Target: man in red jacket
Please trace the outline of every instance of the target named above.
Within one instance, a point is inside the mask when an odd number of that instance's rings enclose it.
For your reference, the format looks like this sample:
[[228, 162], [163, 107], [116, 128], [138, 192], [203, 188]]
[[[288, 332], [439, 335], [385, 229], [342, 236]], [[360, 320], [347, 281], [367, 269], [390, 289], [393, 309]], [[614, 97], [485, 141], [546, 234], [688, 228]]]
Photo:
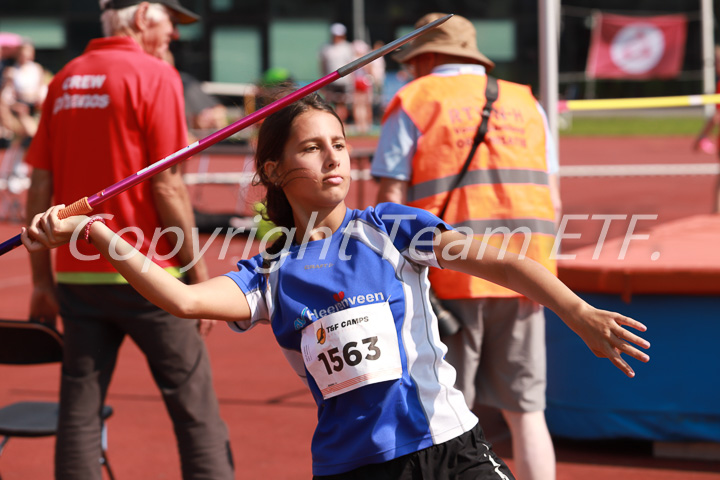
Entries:
[[[64, 321], [65, 353], [62, 371], [60, 413], [55, 458], [56, 479], [100, 479], [101, 433], [102, 423], [99, 417], [124, 336], [129, 335], [145, 355], [174, 425], [182, 463], [183, 479], [230, 479], [234, 478], [227, 427], [220, 416], [206, 348], [195, 321], [176, 318], [147, 302], [103, 259], [79, 239], [75, 249], [57, 249], [54, 277], [49, 251], [31, 255], [33, 286], [30, 317], [53, 324], [58, 312]], [[64, 67], [51, 82], [38, 131], [27, 154], [27, 162], [34, 167], [27, 205], [27, 220], [54, 204], [68, 204], [116, 183], [187, 145], [182, 85], [178, 72], [162, 60], [171, 40], [178, 38], [176, 23], [191, 23], [200, 18], [173, 0], [100, 0], [105, 38], [92, 40], [83, 54]], [[153, 256], [157, 264], [180, 277], [187, 270], [186, 281], [195, 283], [208, 279], [205, 263], [194, 258], [191, 236], [195, 225], [188, 193], [178, 170], [172, 168], [96, 207], [95, 214], [105, 214], [108, 224], [137, 238], [137, 249]]]

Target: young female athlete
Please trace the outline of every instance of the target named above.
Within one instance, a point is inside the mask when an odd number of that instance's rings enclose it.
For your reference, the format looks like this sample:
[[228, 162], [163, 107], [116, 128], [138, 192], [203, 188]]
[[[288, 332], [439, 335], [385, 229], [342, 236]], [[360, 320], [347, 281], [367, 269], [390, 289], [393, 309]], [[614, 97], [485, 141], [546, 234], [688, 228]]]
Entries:
[[443, 359], [447, 348], [440, 342], [435, 318], [428, 300], [428, 266], [456, 269], [507, 286], [549, 307], [584, 340], [595, 355], [608, 358], [628, 376], [635, 376], [621, 352], [644, 362], [650, 358], [628, 342], [648, 349], [649, 343], [623, 327], [645, 330], [645, 325], [622, 315], [592, 308], [536, 262], [498, 251], [460, 233], [428, 212], [396, 204], [383, 204], [362, 211], [349, 209], [344, 205], [350, 182], [350, 162], [343, 126], [336, 113], [314, 94], [266, 118], [260, 129], [256, 157], [257, 174], [267, 190], [267, 215], [277, 225], [291, 230], [262, 255], [238, 262], [238, 270], [197, 285], [186, 285], [157, 266], [143, 272], [144, 258], [103, 224], [81, 216], [58, 220], [59, 205], [36, 217], [21, 238], [30, 251], [67, 244], [75, 230], [85, 233], [91, 242], [138, 291], [160, 307], [180, 317], [224, 319], [234, 330], [246, 331], [258, 323], [269, 323], [286, 358], [310, 389], [318, 405], [318, 422], [312, 443], [313, 472], [316, 478], [439, 479], [513, 478], [511, 473], [484, 439], [477, 419], [466, 406], [461, 393], [453, 388], [456, 373]]

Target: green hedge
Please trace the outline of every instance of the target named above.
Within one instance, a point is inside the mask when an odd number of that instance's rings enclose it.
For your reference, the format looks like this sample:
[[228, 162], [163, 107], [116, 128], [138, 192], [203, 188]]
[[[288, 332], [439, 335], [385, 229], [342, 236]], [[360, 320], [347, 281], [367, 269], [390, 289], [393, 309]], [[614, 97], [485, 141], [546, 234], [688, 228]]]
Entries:
[[671, 116], [667, 117], [657, 117], [565, 117], [560, 120], [560, 126], [559, 135], [564, 136], [623, 136], [638, 135], [661, 136], [690, 136], [697, 135], [702, 128], [706, 120], [702, 117]]

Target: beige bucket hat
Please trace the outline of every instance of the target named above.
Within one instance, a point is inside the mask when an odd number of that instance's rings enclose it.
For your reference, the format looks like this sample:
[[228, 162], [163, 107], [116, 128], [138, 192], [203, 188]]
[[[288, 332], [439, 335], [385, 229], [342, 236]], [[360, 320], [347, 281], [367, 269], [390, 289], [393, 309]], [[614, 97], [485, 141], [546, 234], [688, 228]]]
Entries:
[[[462, 16], [455, 15], [447, 21], [435, 28], [428, 31], [414, 40], [405, 48], [393, 55], [393, 59], [401, 63], [405, 63], [417, 55], [428, 52], [441, 53], [460, 56], [475, 60], [486, 67], [488, 73], [494, 68], [495, 64], [477, 49], [476, 30], [472, 23]], [[443, 13], [430, 13], [418, 20], [415, 25], [416, 29], [421, 27], [447, 15]]]

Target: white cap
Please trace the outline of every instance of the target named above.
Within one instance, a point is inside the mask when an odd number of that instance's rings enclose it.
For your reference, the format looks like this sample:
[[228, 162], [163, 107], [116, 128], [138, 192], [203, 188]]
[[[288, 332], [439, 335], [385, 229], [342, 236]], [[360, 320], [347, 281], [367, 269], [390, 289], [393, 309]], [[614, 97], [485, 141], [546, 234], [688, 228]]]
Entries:
[[345, 36], [347, 32], [346, 28], [343, 24], [339, 23], [333, 23], [330, 28], [332, 35], [337, 36]]

